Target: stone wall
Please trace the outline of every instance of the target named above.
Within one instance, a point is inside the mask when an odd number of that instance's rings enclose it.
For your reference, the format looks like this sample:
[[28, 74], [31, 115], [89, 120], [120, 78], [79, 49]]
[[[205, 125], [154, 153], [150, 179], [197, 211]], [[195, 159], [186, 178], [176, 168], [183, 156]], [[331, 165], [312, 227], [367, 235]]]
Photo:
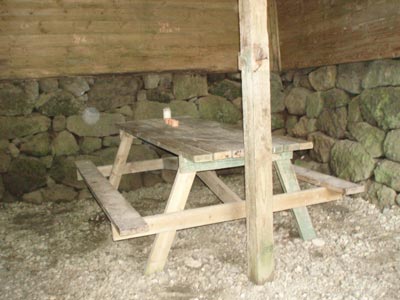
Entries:
[[[113, 124], [123, 121], [162, 117], [162, 109], [167, 106], [171, 107], [174, 116], [187, 115], [224, 122], [235, 123], [241, 120], [241, 110], [232, 101], [240, 92], [240, 83], [226, 80], [217, 87], [216, 94], [230, 92], [225, 98], [214, 95], [212, 90], [208, 91], [207, 76], [199, 74], [148, 74], [141, 76], [136, 75], [85, 77], [78, 77], [22, 81], [0, 82], [0, 201], [14, 201], [18, 199], [34, 203], [41, 203], [47, 201], [66, 201], [87, 196], [87, 191], [83, 183], [76, 180], [75, 160], [89, 159], [98, 165], [112, 164], [119, 142], [118, 130]], [[126, 175], [121, 184], [121, 190], [133, 190], [142, 186], [150, 186], [163, 180], [160, 172]], [[143, 144], [136, 140], [128, 159], [137, 160], [158, 158], [167, 153]], [[167, 176], [163, 177], [167, 180], [172, 180]]]
[[[19, 199], [36, 203], [46, 201], [62, 201], [88, 195], [84, 184], [76, 180], [74, 160], [89, 158], [98, 165], [112, 164], [119, 142], [118, 131], [113, 124], [117, 122], [162, 117], [162, 108], [170, 106], [174, 115], [188, 115], [221, 122], [241, 123], [241, 91], [240, 74], [167, 74], [128, 75], [47, 79], [35, 81], [0, 82], [0, 199], [7, 201]], [[400, 203], [400, 106], [400, 60], [383, 60], [371, 62], [349, 64], [286, 72], [280, 75], [271, 74], [272, 114], [273, 134], [285, 134], [314, 141], [314, 150], [297, 154], [295, 163], [356, 182], [365, 182], [368, 188], [365, 197], [382, 208]], [[121, 190], [131, 190], [143, 186], [150, 186], [163, 180], [170, 181], [168, 173], [151, 172], [124, 176], [121, 186]], [[136, 141], [130, 155], [130, 161], [155, 158], [168, 154]]]
[[400, 60], [382, 60], [371, 62], [346, 64], [335, 66], [329, 66], [313, 69], [286, 72], [281, 76], [285, 87], [284, 110], [286, 121], [284, 131], [289, 135], [308, 139], [314, 142], [314, 148], [301, 159], [295, 160], [298, 164], [356, 182], [364, 182], [368, 189], [365, 197], [381, 208], [390, 207], [396, 203], [400, 205]]

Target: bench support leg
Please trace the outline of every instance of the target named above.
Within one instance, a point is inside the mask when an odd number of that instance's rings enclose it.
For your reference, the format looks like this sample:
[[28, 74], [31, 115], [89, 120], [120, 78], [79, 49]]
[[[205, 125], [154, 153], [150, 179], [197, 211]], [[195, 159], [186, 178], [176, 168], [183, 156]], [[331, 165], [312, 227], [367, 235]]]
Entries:
[[[165, 213], [169, 213], [183, 210], [187, 201], [196, 173], [196, 172], [181, 173], [183, 172], [179, 169], [178, 171], [166, 206]], [[157, 234], [145, 269], [145, 274], [151, 274], [163, 270], [171, 247], [175, 237], [176, 231], [171, 231]]]
[[[274, 165], [278, 174], [281, 184], [285, 192], [288, 193], [298, 191], [300, 191], [300, 187], [294, 170], [290, 160], [285, 158], [284, 160], [280, 160], [274, 161]], [[292, 211], [295, 217], [297, 223], [300, 236], [303, 240], [307, 240], [314, 239], [316, 236], [315, 230], [314, 230], [311, 219], [309, 215], [307, 207], [300, 207], [298, 208], [294, 208]]]
[[133, 140], [133, 136], [121, 131], [120, 136], [121, 136], [121, 140], [115, 160], [111, 170], [111, 174], [110, 175], [109, 180], [112, 186], [116, 189], [118, 189], [124, 169], [129, 153]]

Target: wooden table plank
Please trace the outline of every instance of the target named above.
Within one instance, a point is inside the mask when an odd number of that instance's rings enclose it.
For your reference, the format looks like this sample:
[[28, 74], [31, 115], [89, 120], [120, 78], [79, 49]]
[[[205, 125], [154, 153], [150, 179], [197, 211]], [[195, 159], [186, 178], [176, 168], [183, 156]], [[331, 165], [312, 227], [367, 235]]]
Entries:
[[[181, 117], [179, 127], [175, 128], [166, 125], [162, 119], [155, 119], [136, 121], [118, 124], [119, 128], [147, 142], [155, 145], [173, 153], [173, 154], [184, 157], [195, 162], [202, 162], [223, 159], [227, 158], [244, 157], [244, 153], [243, 130], [234, 125], [223, 124], [207, 120], [196, 119], [187, 117]], [[308, 141], [300, 140], [289, 137], [285, 137], [273, 136], [272, 153], [289, 152], [308, 149], [312, 149], [312, 143]]]

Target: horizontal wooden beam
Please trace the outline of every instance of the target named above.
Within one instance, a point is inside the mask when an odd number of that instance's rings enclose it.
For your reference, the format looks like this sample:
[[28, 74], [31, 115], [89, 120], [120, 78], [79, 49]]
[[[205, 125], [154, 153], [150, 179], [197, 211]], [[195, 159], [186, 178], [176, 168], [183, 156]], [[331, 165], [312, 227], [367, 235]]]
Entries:
[[[149, 230], [145, 232], [124, 236], [120, 235], [113, 229], [113, 239], [116, 241], [156, 234], [162, 232], [166, 232], [207, 225], [246, 218], [246, 201], [234, 202], [228, 203], [186, 210], [180, 212], [170, 213], [144, 217], [145, 222], [149, 225]], [[273, 195], [273, 211], [276, 212], [301, 207], [327, 202], [337, 200], [342, 198], [342, 194], [337, 192], [331, 191], [326, 188], [320, 187], [293, 193]]]

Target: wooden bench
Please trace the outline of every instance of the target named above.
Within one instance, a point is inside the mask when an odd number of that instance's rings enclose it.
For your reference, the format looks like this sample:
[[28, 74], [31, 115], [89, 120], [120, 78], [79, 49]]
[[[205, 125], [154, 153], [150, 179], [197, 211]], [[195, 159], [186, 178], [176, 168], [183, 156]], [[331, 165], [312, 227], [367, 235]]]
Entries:
[[[146, 273], [152, 273], [163, 269], [177, 230], [239, 219], [246, 216], [245, 202], [237, 195], [216, 175], [215, 170], [233, 167], [244, 166], [243, 133], [240, 129], [213, 122], [188, 118], [179, 118], [180, 126], [177, 128], [167, 127], [161, 119], [129, 122], [119, 125], [121, 132], [121, 142], [113, 165], [96, 167], [89, 161], [77, 161], [78, 174], [83, 178], [111, 222], [114, 241], [156, 234], [156, 238], [146, 268]], [[273, 137], [272, 159], [285, 194], [273, 195], [273, 211], [278, 211], [291, 209], [297, 223], [300, 235], [304, 240], [316, 238], [316, 235], [307, 208], [310, 205], [341, 199], [344, 195], [348, 195], [364, 191], [364, 187], [347, 181], [292, 165], [291, 160], [294, 151], [312, 149], [312, 142], [285, 137]], [[117, 190], [121, 177], [125, 174], [158, 170], [162, 169], [177, 170], [177, 174], [163, 214], [143, 217], [131, 206]], [[126, 162], [134, 136], [170, 152], [177, 156], [166, 158], [135, 162]], [[184, 210], [195, 176], [198, 176], [223, 203], [216, 205], [193, 209]], [[300, 191], [299, 179], [317, 186], [318, 187]]]

